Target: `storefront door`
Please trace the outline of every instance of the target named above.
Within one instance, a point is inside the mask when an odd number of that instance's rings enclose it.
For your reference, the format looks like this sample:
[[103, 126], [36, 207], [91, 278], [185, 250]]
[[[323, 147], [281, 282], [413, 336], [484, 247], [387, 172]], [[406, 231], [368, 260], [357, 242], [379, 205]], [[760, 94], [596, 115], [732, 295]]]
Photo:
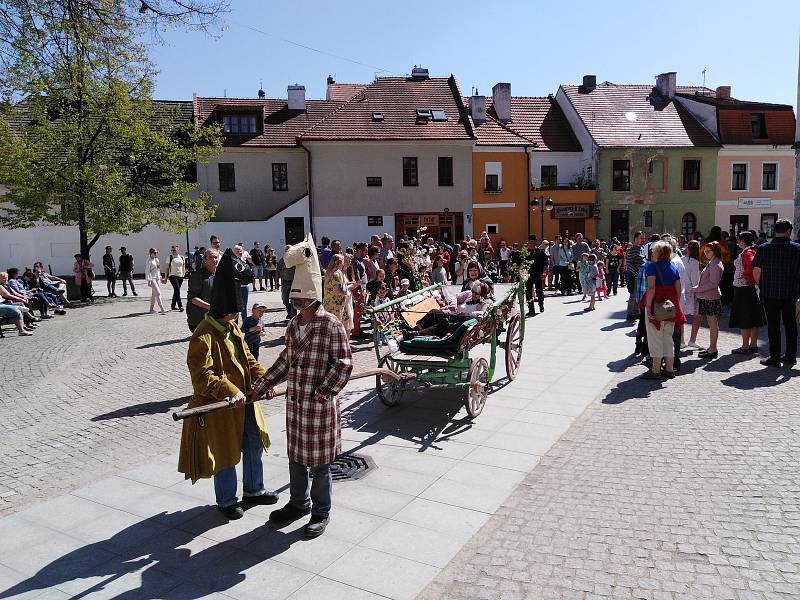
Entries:
[[583, 233], [585, 228], [585, 219], [559, 219], [559, 232], [562, 237], [569, 237], [574, 238], [576, 233]]

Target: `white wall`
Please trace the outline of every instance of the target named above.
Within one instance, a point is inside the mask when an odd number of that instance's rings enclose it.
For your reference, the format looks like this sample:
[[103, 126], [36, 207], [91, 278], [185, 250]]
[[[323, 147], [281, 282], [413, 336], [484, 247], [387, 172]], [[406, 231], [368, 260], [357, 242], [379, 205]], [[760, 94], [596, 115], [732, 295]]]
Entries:
[[719, 141], [716, 110], [715, 106], [705, 103], [678, 96], [675, 97], [676, 101], [689, 111], [704, 127], [708, 131]]
[[597, 153], [598, 147], [585, 124], [567, 96], [560, 86], [555, 98], [565, 115], [583, 150], [580, 164], [581, 168], [592, 167], [593, 175], [593, 181], [596, 182], [598, 175], [598, 162]]
[[[73, 255], [79, 251], [78, 227], [54, 226], [38, 226], [33, 228], [12, 230], [0, 228], [0, 270], [15, 266], [19, 268], [30, 266], [39, 259], [57, 275], [72, 274]], [[307, 196], [268, 221], [222, 222], [211, 222], [189, 232], [189, 244], [208, 247], [210, 234], [217, 235], [221, 240], [223, 248], [230, 247], [243, 240], [248, 250], [256, 240], [261, 243], [262, 248], [269, 244], [281, 252], [285, 241], [284, 217], [304, 217], [306, 233], [309, 227], [308, 200]], [[112, 246], [115, 259], [119, 256], [119, 247], [125, 245], [136, 261], [135, 273], [142, 273], [149, 247], [158, 247], [161, 256], [167, 256], [170, 245], [177, 244], [185, 252], [186, 235], [164, 232], [155, 227], [149, 227], [140, 233], [126, 236], [108, 235], [101, 237], [92, 249], [91, 256], [98, 273], [102, 273], [101, 260], [106, 245]]]
[[382, 236], [385, 232], [395, 238], [395, 217], [393, 213], [389, 215], [383, 215], [383, 227], [373, 227], [367, 226], [367, 216], [345, 217], [313, 217], [315, 241], [318, 245], [322, 236], [326, 236], [332, 240], [339, 239], [344, 247], [350, 246], [354, 242], [369, 242], [371, 235]]
[[531, 185], [541, 186], [541, 165], [556, 165], [557, 169], [558, 185], [563, 186], [570, 185], [581, 171], [583, 162], [583, 154], [579, 152], [565, 152], [535, 151], [531, 151]]

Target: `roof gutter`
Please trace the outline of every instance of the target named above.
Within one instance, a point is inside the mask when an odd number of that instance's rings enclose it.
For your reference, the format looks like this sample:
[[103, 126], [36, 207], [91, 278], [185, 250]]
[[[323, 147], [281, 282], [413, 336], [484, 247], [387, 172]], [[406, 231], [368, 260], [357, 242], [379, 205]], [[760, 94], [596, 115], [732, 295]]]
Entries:
[[298, 140], [300, 147], [307, 153], [307, 171], [308, 193], [309, 228], [309, 231], [313, 238], [317, 238], [314, 234], [313, 215], [313, 196], [312, 191], [313, 187], [312, 168], [312, 155], [310, 149], [304, 146], [302, 140]]

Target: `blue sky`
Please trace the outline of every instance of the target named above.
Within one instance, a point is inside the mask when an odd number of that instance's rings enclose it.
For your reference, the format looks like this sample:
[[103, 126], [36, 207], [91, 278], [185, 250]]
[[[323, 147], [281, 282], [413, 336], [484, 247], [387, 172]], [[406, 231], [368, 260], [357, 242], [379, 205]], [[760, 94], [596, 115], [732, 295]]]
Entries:
[[[766, 4], [751, 0], [677, 0], [667, 3], [609, 0], [513, 1], [501, 2], [406, 0], [402, 2], [249, 0], [231, 0], [232, 11], [225, 19], [226, 28], [217, 39], [198, 33], [169, 32], [164, 45], [151, 47], [151, 54], [160, 72], [155, 83], [157, 99], [190, 99], [193, 91], [206, 96], [255, 97], [261, 80], [269, 97], [285, 97], [287, 84], [305, 84], [308, 98], [324, 98], [326, 77], [333, 74], [338, 82], [371, 82], [376, 75], [407, 75], [416, 63], [428, 68], [433, 76], [455, 73], [466, 96], [474, 85], [487, 96], [496, 81], [511, 81], [513, 95], [544, 95], [555, 92], [560, 83], [579, 83], [583, 73], [617, 83], [652, 83], [657, 73], [676, 70], [679, 85], [701, 84], [705, 68], [707, 86], [731, 85], [733, 97], [796, 105], [800, 8], [799, 0], [771, 0]], [[312, 47], [326, 53], [303, 49], [284, 40]]]

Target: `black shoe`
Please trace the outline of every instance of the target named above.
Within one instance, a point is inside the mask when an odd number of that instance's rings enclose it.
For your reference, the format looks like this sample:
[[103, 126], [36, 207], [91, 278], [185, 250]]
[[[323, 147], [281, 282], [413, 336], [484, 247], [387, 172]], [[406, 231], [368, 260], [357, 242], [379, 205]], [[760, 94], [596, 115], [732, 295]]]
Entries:
[[244, 516], [244, 512], [242, 508], [238, 504], [234, 504], [229, 506], [223, 507], [218, 506], [218, 510], [229, 520], [238, 520]]
[[781, 363], [779, 359], [773, 358], [770, 358], [766, 359], [762, 359], [759, 363], [765, 366], [771, 366], [780, 367]]
[[317, 515], [312, 515], [310, 521], [304, 528], [304, 534], [306, 538], [316, 538], [323, 534], [329, 521], [329, 518]]
[[673, 371], [667, 371], [663, 369], [662, 369], [660, 374], [662, 378], [670, 379], [674, 379], [675, 377], [675, 372]]
[[133, 296], [137, 296], [139, 295], [135, 292], [132, 292]]
[[785, 356], [783, 356], [782, 358], [781, 356], [781, 361], [785, 367], [789, 367], [790, 368], [795, 366], [797, 362], [795, 358], [789, 358]]
[[122, 296], [124, 297], [128, 295], [127, 292], [124, 292]]
[[43, 315], [41, 315], [40, 318], [44, 320], [51, 319], [53, 318], [53, 315], [45, 314]]
[[242, 496], [241, 504], [246, 506], [265, 505], [272, 505], [277, 503], [279, 498], [277, 493], [268, 490], [264, 494], [252, 496]]
[[271, 512], [269, 518], [269, 522], [279, 526], [287, 525], [309, 514], [311, 510], [310, 507], [303, 508], [299, 508], [291, 504], [288, 504], [280, 509]]
[[544, 306], [542, 305], [540, 305], [540, 312], [542, 312], [543, 314], [544, 310]]
[[66, 315], [66, 310], [58, 308], [60, 309], [54, 309], [55, 314], [60, 315]]
[[718, 351], [712, 352], [704, 351], [706, 352], [700, 352], [698, 355], [699, 358], [706, 359], [714, 359], [718, 358], [719, 354], [719, 352]]

